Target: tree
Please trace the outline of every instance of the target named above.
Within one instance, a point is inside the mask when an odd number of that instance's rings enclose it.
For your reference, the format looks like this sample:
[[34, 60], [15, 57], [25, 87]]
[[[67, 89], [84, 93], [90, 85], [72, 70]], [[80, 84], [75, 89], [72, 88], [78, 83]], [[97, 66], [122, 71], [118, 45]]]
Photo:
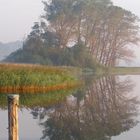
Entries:
[[[25, 41], [23, 48], [23, 51], [28, 51], [32, 54], [39, 55], [42, 60], [47, 60], [45, 64], [48, 64], [48, 61], [55, 65], [74, 65], [85, 67], [88, 59], [91, 61], [90, 65], [96, 62], [107, 67], [115, 66], [117, 62], [121, 59], [125, 60], [129, 60], [133, 56], [132, 51], [128, 46], [139, 43], [139, 28], [138, 24], [139, 20], [137, 16], [130, 12], [124, 9], [113, 5], [113, 3], [109, 0], [53, 0], [49, 3], [47, 2], [43, 2], [45, 7], [44, 9], [45, 11], [41, 22], [36, 22], [32, 28], [31, 32]], [[80, 51], [75, 55], [76, 50]], [[88, 65], [88, 67], [94, 67], [89, 65]], [[80, 50], [77, 46], [81, 47]], [[81, 66], [79, 64], [81, 60]]]

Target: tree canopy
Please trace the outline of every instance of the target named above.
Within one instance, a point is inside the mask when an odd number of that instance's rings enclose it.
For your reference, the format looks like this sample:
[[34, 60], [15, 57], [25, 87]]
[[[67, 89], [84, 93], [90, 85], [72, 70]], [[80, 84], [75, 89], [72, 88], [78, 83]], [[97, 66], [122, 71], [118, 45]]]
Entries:
[[[100, 64], [106, 66], [106, 67], [115, 66], [118, 60], [123, 59], [127, 60], [133, 56], [132, 51], [129, 46], [133, 44], [137, 44], [139, 41], [139, 28], [138, 24], [139, 20], [138, 17], [131, 12], [117, 6], [114, 6], [110, 0], [53, 0], [49, 3], [44, 0], [44, 13], [40, 22], [36, 22], [32, 28], [31, 32], [28, 36], [24, 43], [23, 49], [12, 54], [6, 60], [25, 62], [33, 62], [28, 58], [32, 57], [35, 63], [39, 63], [57, 65], [74, 65], [86, 67], [86, 66], [90, 67], [94, 65], [95, 61]], [[23, 55], [19, 55], [20, 52]], [[88, 65], [87, 62], [91, 62]], [[29, 54], [29, 57], [26, 56]]]

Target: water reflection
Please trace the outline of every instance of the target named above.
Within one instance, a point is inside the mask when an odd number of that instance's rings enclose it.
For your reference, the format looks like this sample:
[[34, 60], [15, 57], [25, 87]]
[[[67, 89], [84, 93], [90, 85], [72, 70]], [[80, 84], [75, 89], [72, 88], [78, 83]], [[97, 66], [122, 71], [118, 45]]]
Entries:
[[86, 89], [79, 90], [74, 94], [68, 97], [60, 104], [54, 107], [50, 108], [45, 108], [35, 107], [31, 112], [34, 118], [39, 119], [40, 125], [43, 129], [43, 135], [41, 139], [60, 140], [110, 140], [112, 136], [119, 135], [119, 134], [132, 128], [138, 123], [135, 119], [135, 116], [137, 116], [139, 102], [138, 102], [137, 98], [129, 94], [132, 89], [135, 85], [128, 79], [123, 79], [118, 77], [112, 76], [104, 77], [97, 80], [90, 82]]
[[[37, 106], [40, 107], [45, 107], [49, 108], [49, 107], [54, 105], [57, 104], [61, 103], [67, 96], [73, 93], [74, 89], [72, 91], [72, 89], [70, 90], [61, 90], [45, 93], [47, 94], [42, 93], [44, 94], [29, 94], [31, 93], [27, 94], [28, 93], [24, 94], [20, 94], [20, 108], [33, 108]], [[7, 94], [2, 94], [1, 92], [0, 97], [0, 108], [2, 109], [6, 109], [7, 107]]]

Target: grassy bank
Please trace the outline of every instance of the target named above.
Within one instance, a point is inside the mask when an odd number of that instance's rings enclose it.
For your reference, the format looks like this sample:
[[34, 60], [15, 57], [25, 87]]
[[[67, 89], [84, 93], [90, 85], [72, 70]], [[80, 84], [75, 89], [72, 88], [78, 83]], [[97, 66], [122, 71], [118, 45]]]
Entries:
[[113, 75], [140, 75], [140, 67], [116, 67], [108, 68], [101, 66], [97, 66], [95, 69], [95, 71], [90, 70], [92, 71], [90, 73], [94, 74], [96, 76]]
[[139, 75], [140, 73], [140, 67], [116, 67], [108, 69], [107, 73], [109, 74], [120, 75]]
[[78, 85], [78, 80], [75, 76], [78, 70], [76, 68], [68, 67], [51, 67], [36, 65], [10, 64], [0, 64], [0, 92], [3, 93], [34, 93], [45, 92], [62, 89], [69, 88], [71, 88]]

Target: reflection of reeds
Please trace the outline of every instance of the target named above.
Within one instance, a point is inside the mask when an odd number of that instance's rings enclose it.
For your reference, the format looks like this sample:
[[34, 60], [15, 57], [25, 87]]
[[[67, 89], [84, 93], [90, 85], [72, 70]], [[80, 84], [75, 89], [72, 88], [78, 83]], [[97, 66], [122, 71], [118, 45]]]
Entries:
[[0, 87], [0, 93], [9, 93], [7, 94], [12, 93], [16, 93], [20, 94], [25, 93], [33, 93], [31, 94], [40, 93], [46, 93], [50, 91], [61, 90], [69, 89], [74, 88], [75, 88], [81, 85], [82, 84], [78, 82], [75, 82], [71, 83], [64, 83], [55, 85], [43, 86], [13, 86], [15, 87], [11, 86], [6, 86]]
[[[54, 105], [56, 105], [64, 100], [65, 100], [66, 97], [71, 94], [78, 89], [70, 89], [60, 90], [48, 92], [43, 94], [44, 93], [38, 94], [20, 94], [20, 107], [34, 108], [35, 107], [50, 107]], [[7, 105], [7, 95], [5, 94], [1, 94], [0, 97], [0, 108], [2, 109], [6, 109]]]
[[74, 68], [64, 67], [51, 67], [35, 65], [8, 64], [1, 64], [0, 67], [0, 92], [3, 93], [33, 93], [44, 92], [62, 89], [75, 87], [75, 86], [79, 85], [78, 82], [77, 78], [74, 76], [75, 70]]

